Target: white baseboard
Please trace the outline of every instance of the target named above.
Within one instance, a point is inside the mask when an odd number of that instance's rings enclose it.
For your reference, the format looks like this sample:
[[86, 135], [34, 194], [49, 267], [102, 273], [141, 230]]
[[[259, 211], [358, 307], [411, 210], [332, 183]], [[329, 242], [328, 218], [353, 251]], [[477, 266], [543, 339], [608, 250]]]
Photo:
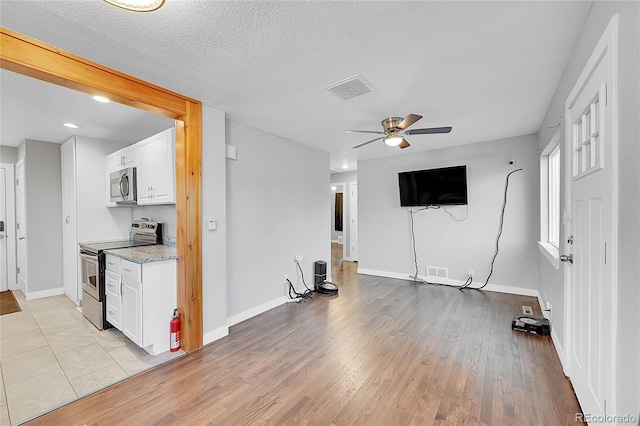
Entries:
[[51, 289], [47, 290], [32, 292], [27, 292], [25, 295], [26, 300], [31, 300], [60, 295], [64, 294], [64, 290], [61, 286], [60, 288]]
[[[563, 369], [563, 371], [567, 376], [567, 371], [565, 361], [565, 354], [563, 348], [562, 343], [558, 337], [552, 323], [551, 324], [551, 337], [555, 348]], [[543, 317], [551, 321], [551, 317], [548, 313], [544, 311], [545, 307], [544, 301], [543, 301], [540, 293], [538, 291], [538, 299], [542, 312]]]
[[224, 326], [209, 332], [205, 333], [203, 336], [203, 345], [205, 345], [227, 336], [229, 333], [229, 328], [228, 326]]
[[287, 302], [288, 298], [285, 296], [281, 297], [273, 300], [240, 313], [232, 316], [227, 319], [227, 325], [232, 326], [267, 311], [283, 304]]
[[339, 244], [339, 241], [337, 240], [331, 240], [331, 243]]
[[[538, 297], [538, 291], [534, 289], [516, 287], [493, 284], [489, 284], [482, 289], [488, 291], [505, 293], [519, 295]], [[361, 274], [379, 276], [389, 278], [411, 281], [411, 277], [412, 275], [404, 273], [400, 273], [358, 268], [358, 273]], [[460, 285], [464, 284], [464, 281], [439, 278], [438, 281], [445, 284], [456, 285]], [[478, 288], [483, 283], [473, 282], [468, 288]], [[418, 275], [418, 279], [428, 281], [425, 276]]]

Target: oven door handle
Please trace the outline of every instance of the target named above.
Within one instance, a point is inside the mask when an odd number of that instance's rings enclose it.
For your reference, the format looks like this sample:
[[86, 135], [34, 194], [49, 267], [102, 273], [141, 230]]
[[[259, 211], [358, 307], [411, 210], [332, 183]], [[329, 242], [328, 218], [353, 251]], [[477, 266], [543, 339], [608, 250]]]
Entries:
[[83, 253], [80, 253], [80, 255], [81, 259], [89, 261], [97, 264], [98, 262], [97, 258], [95, 256], [91, 256]]

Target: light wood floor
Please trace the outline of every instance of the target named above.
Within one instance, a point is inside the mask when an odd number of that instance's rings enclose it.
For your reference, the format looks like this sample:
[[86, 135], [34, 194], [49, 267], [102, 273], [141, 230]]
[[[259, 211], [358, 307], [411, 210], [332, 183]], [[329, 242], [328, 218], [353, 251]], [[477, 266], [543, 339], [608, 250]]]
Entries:
[[355, 274], [357, 263], [341, 262], [339, 253], [334, 253], [333, 281], [341, 285], [339, 297], [316, 296], [311, 302], [286, 304], [232, 327], [229, 336], [192, 353], [59, 409], [32, 422], [41, 425], [188, 424], [242, 425], [249, 424], [301, 424], [324, 425], [367, 424], [407, 425], [411, 424], [560, 425], [574, 424], [575, 415], [580, 409], [569, 382], [564, 376], [552, 342], [549, 338], [512, 331], [510, 325], [513, 314], [520, 312], [522, 304], [533, 305], [539, 315], [539, 306], [534, 298], [487, 292], [468, 291]]

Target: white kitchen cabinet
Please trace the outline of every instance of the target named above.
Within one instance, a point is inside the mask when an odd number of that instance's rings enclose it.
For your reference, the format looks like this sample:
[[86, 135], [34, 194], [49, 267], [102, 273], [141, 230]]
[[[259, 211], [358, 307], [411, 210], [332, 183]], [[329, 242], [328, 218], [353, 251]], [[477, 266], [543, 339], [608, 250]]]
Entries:
[[143, 304], [142, 283], [123, 277], [122, 282], [123, 295], [122, 312], [122, 332], [131, 340], [139, 346], [144, 347], [143, 334]]
[[[138, 264], [123, 259], [113, 258], [110, 266], [107, 255], [106, 286], [107, 309], [106, 316], [109, 323], [121, 331], [132, 341], [152, 355], [156, 355], [169, 350], [170, 322], [173, 311], [177, 305], [176, 275], [177, 271], [177, 264], [176, 260], [163, 261]], [[112, 270], [119, 268], [121, 275]]]
[[117, 329], [122, 330], [122, 285], [120, 272], [120, 259], [114, 256], [108, 255], [106, 257], [105, 286], [106, 304], [106, 320]]
[[138, 150], [137, 173], [137, 198], [138, 205], [168, 204], [175, 204], [175, 128], [170, 128], [136, 144]]
[[121, 149], [110, 154], [106, 157], [106, 161], [105, 165], [108, 172], [112, 171], [116, 171], [124, 168], [131, 167], [135, 167], [137, 160], [137, 150], [135, 144]]

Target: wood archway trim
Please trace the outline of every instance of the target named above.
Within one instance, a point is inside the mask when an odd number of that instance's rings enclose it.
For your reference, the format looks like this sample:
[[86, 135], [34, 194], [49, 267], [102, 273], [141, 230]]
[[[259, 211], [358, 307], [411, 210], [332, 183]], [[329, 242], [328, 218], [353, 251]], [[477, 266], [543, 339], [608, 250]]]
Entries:
[[200, 102], [61, 50], [0, 26], [0, 67], [4, 69], [93, 95], [101, 95], [120, 103], [176, 119], [176, 205], [178, 269], [177, 285], [178, 289], [178, 306], [181, 316], [181, 334], [183, 350], [191, 351], [202, 347], [202, 278], [201, 223], [201, 158], [202, 118]]

